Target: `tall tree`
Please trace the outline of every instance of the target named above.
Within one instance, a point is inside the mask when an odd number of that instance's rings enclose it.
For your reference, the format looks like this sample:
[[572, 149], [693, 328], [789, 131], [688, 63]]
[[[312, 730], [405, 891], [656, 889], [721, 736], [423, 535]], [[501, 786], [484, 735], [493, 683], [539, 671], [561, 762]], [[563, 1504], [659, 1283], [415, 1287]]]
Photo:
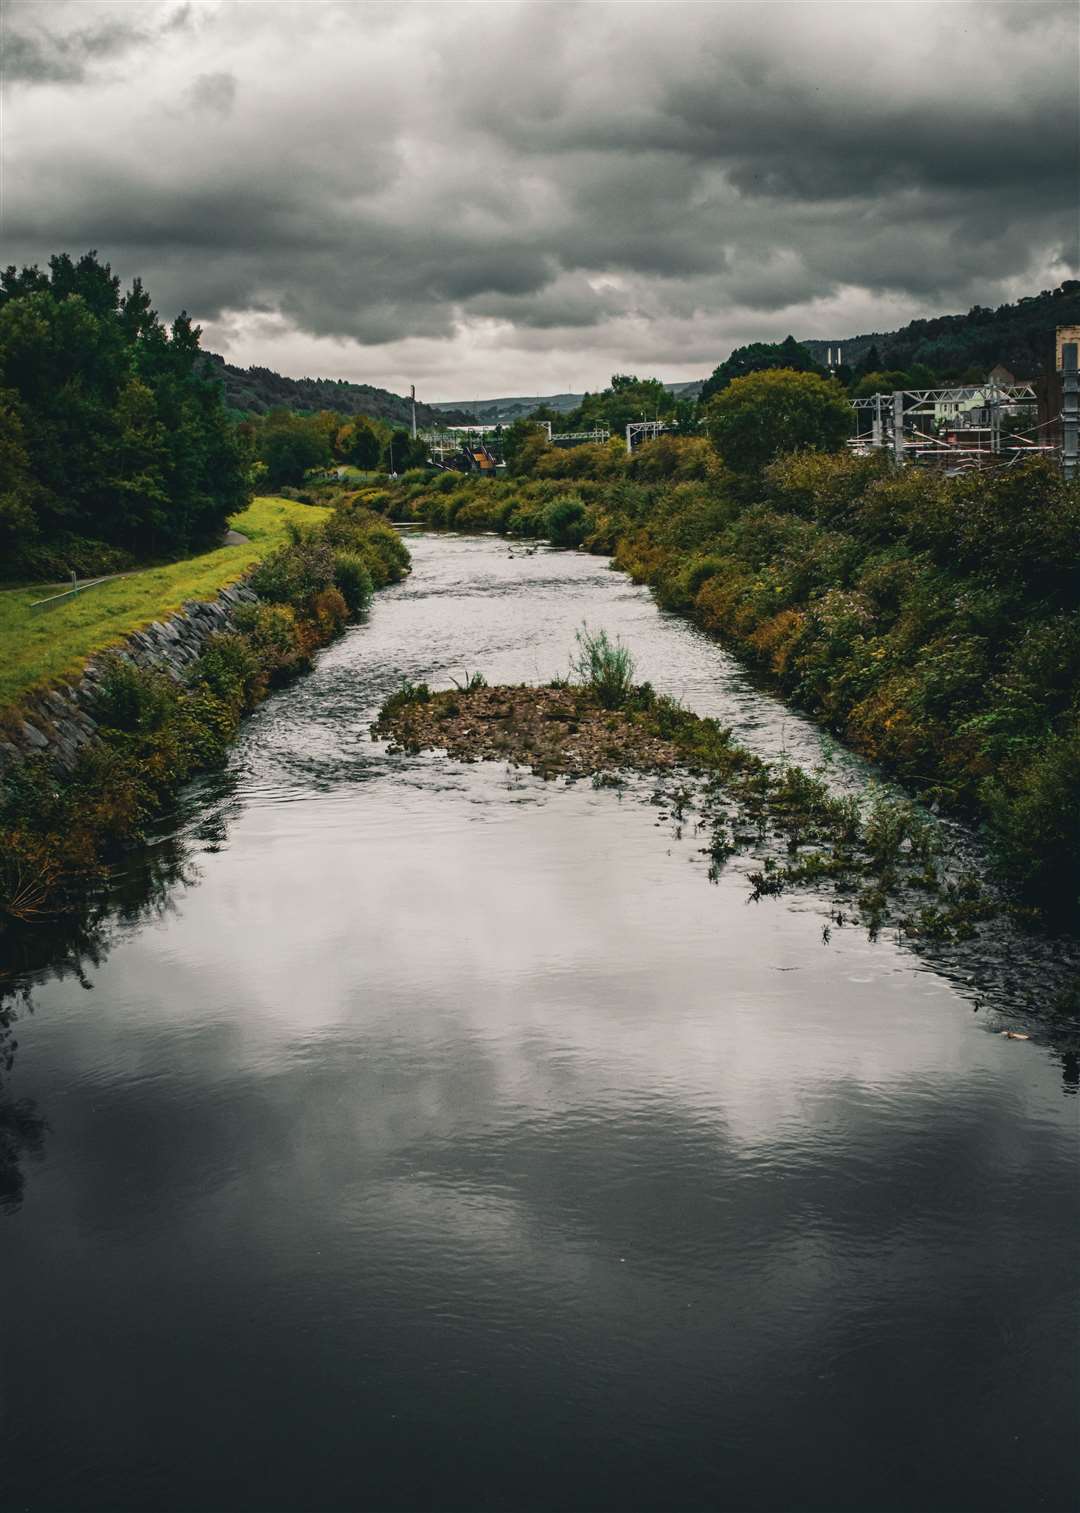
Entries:
[[706, 426], [711, 442], [728, 466], [740, 473], [758, 472], [781, 453], [803, 450], [832, 451], [839, 449], [851, 431], [851, 409], [846, 395], [836, 382], [813, 374], [780, 369], [760, 371], [735, 380], [711, 400], [706, 411]]
[[219, 388], [201, 376], [198, 328], [182, 313], [168, 330], [162, 325], [139, 279], [122, 298], [119, 280], [91, 251], [75, 261], [65, 253], [51, 258], [47, 275], [37, 268], [8, 268], [0, 278], [0, 387], [10, 392], [9, 414], [17, 417], [33, 492], [36, 548], [55, 543], [59, 557], [70, 542], [102, 543], [138, 554], [176, 554], [219, 538], [226, 520], [249, 496], [245, 454], [224, 410]]
[[782, 343], [757, 342], [733, 350], [726, 361], [718, 366], [706, 381], [699, 396], [699, 404], [703, 406], [715, 395], [727, 387], [733, 380], [755, 372], [779, 369], [810, 373], [825, 376], [826, 370], [814, 360], [810, 352], [789, 334]]

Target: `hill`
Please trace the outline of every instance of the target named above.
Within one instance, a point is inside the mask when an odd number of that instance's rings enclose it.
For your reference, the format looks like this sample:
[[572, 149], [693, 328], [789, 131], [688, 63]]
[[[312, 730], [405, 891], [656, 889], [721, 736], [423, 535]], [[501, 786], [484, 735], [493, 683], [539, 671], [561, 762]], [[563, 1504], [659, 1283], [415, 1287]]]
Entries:
[[802, 343], [819, 362], [825, 362], [828, 348], [840, 347], [845, 364], [853, 367], [859, 364], [876, 345], [882, 369], [909, 369], [915, 364], [924, 364], [939, 374], [975, 367], [987, 371], [999, 362], [1023, 380], [1042, 375], [1056, 326], [1080, 324], [1080, 280], [1066, 280], [1058, 288], [994, 308], [975, 306], [965, 314], [915, 320], [897, 331], [871, 333], [831, 340], [806, 340]]
[[[542, 405], [561, 415], [570, 413], [579, 408], [586, 395], [582, 393], [561, 393], [547, 396], [522, 396], [449, 402], [433, 402], [430, 408], [438, 412], [444, 423], [457, 423], [450, 420], [451, 412], [465, 413], [478, 423], [489, 424], [499, 421], [508, 423], [531, 414]], [[665, 390], [679, 398], [696, 398], [704, 379], [664, 384]]]
[[[883, 369], [909, 369], [918, 362], [941, 374], [958, 373], [975, 366], [985, 372], [1000, 362], [1021, 379], [1041, 375], [1056, 326], [1080, 324], [1080, 280], [1068, 280], [1057, 288], [993, 309], [976, 305], [966, 313], [915, 320], [899, 330], [828, 339], [808, 339], [801, 342], [818, 362], [824, 363], [829, 349], [841, 348], [845, 364], [856, 367], [875, 346]], [[264, 367], [237, 368], [216, 354], [206, 353], [206, 367], [223, 382], [227, 406], [244, 414], [263, 414], [277, 407], [300, 412], [335, 411], [346, 416], [361, 414], [407, 426], [411, 418], [410, 400], [382, 388], [342, 380], [313, 378], [291, 379]], [[512, 422], [544, 406], [562, 416], [579, 409], [585, 394], [567, 393], [417, 403], [417, 421], [422, 425]], [[705, 378], [663, 385], [677, 399], [697, 399]]]
[[[975, 306], [966, 313], [915, 320], [898, 330], [827, 339], [804, 339], [800, 343], [824, 366], [829, 350], [841, 349], [844, 363], [853, 368], [876, 346], [882, 369], [908, 370], [918, 362], [941, 374], [958, 373], [975, 366], [985, 373], [1000, 362], [1022, 380], [1042, 375], [1056, 326], [1080, 324], [1080, 280], [1067, 280], [1055, 289], [995, 308]], [[564, 393], [542, 396], [522, 396], [434, 403], [429, 407], [448, 423], [452, 411], [484, 423], [509, 422], [529, 415], [542, 405], [562, 416], [580, 408], [584, 394]], [[705, 379], [663, 385], [678, 399], [697, 399]]]
[[[410, 399], [377, 387], [336, 379], [310, 378], [292, 379], [262, 367], [241, 368], [228, 364], [220, 355], [208, 352], [204, 356], [206, 372], [222, 382], [228, 408], [246, 414], [263, 414], [275, 409], [314, 413], [329, 410], [348, 416], [360, 414], [393, 423], [408, 425], [412, 419]], [[469, 415], [449, 415], [441, 405], [437, 416], [434, 407], [416, 402], [417, 423], [424, 426], [442, 423], [468, 423]]]

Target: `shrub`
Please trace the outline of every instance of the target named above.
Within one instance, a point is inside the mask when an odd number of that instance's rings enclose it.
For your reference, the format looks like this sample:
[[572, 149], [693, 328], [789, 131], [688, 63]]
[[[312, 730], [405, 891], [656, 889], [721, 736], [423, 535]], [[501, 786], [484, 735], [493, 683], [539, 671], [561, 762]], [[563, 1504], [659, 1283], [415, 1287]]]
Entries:
[[321, 541], [302, 540], [279, 548], [262, 561], [251, 576], [251, 586], [261, 599], [274, 603], [289, 603], [299, 606], [310, 603], [319, 592], [334, 583], [334, 557], [329, 545]]
[[352, 550], [335, 550], [334, 555], [334, 566], [335, 582], [351, 614], [355, 616], [366, 612], [370, 604], [374, 589], [371, 574], [362, 555]]
[[330, 546], [354, 553], [362, 559], [376, 588], [398, 581], [409, 571], [410, 561], [408, 550], [399, 533], [380, 515], [362, 506], [356, 504], [338, 508], [324, 526], [324, 539]]
[[312, 606], [313, 617], [323, 640], [329, 640], [341, 630], [348, 621], [349, 617], [348, 605], [337, 587], [330, 585], [315, 595]]
[[812, 374], [782, 369], [756, 372], [735, 380], [710, 402], [706, 410], [706, 429], [715, 449], [729, 466], [742, 474], [759, 472], [781, 453], [805, 450], [828, 452], [837, 450], [851, 432], [851, 409], [846, 395], [837, 383]]
[[218, 698], [238, 711], [253, 708], [265, 691], [267, 679], [259, 655], [250, 641], [244, 635], [233, 632], [220, 632], [210, 636], [200, 656], [188, 673], [191, 686], [204, 685]]
[[1003, 872], [1018, 882], [1022, 895], [1042, 908], [1051, 918], [1075, 929], [1080, 911], [1080, 795], [1080, 723], [1074, 721], [1070, 730], [1046, 737], [1032, 760], [985, 782], [983, 796], [988, 808], [992, 840]]
[[618, 638], [613, 644], [604, 629], [592, 633], [585, 623], [576, 633], [576, 650], [571, 657], [571, 670], [578, 680], [595, 694], [604, 708], [615, 709], [625, 703], [633, 685], [634, 661], [630, 652]]
[[277, 682], [296, 671], [304, 661], [295, 612], [291, 606], [274, 604], [246, 604], [239, 607], [234, 616], [234, 625], [247, 639], [257, 654], [269, 684]]
[[123, 732], [149, 732], [159, 727], [175, 700], [175, 691], [165, 674], [140, 668], [119, 653], [104, 659], [102, 676], [98, 684], [94, 713], [99, 724]]
[[572, 547], [579, 546], [586, 532], [586, 509], [580, 497], [576, 495], [567, 494], [558, 496], [544, 510], [544, 532], [555, 546]]

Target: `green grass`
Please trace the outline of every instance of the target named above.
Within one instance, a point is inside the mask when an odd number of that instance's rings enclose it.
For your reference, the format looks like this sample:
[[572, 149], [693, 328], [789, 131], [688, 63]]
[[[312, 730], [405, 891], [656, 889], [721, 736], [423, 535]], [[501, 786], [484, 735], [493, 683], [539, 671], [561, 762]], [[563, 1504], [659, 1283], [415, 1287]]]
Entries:
[[0, 591], [0, 710], [31, 690], [75, 676], [91, 655], [119, 642], [133, 631], [178, 610], [184, 601], [209, 599], [288, 539], [289, 522], [311, 523], [329, 517], [329, 509], [273, 498], [259, 498], [229, 523], [250, 539], [246, 543], [222, 547], [190, 559], [126, 574], [52, 606], [32, 610], [29, 605], [50, 591], [48, 587], [22, 587]]

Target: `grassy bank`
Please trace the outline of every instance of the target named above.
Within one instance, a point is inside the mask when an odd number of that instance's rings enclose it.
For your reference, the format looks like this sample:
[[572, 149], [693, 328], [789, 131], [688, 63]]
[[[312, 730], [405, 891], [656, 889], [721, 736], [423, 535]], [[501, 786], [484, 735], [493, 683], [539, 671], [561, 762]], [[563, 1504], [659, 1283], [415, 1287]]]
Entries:
[[73, 677], [90, 656], [120, 642], [134, 630], [177, 611], [185, 601], [209, 599], [288, 539], [290, 525], [324, 522], [330, 510], [281, 499], [260, 498], [231, 520], [232, 527], [249, 538], [248, 542], [222, 547], [195, 557], [117, 577], [52, 606], [31, 610], [31, 603], [56, 590], [56, 586], [19, 587], [0, 591], [0, 709], [11, 704], [31, 689]]
[[527, 477], [488, 482], [450, 474], [363, 489], [357, 498], [393, 517], [419, 518], [436, 527], [503, 532], [614, 553], [616, 564], [653, 588], [661, 604], [692, 617], [772, 678], [777, 687], [856, 748], [939, 804], [983, 826], [1001, 873], [1024, 903], [1072, 930], [1080, 926], [1080, 485], [1066, 485], [1053, 465], [1038, 460], [999, 471], [951, 478], [915, 469], [895, 472], [882, 459], [808, 454], [780, 459], [754, 480], [731, 475], [704, 441], [665, 438], [626, 458], [610, 448], [548, 449]]
[[[43, 757], [6, 770], [0, 794], [0, 936], [87, 908], [88, 885], [137, 839], [177, 787], [196, 772], [221, 765], [242, 718], [273, 688], [308, 668], [316, 650], [366, 611], [374, 590], [401, 578], [409, 569], [408, 552], [394, 529], [371, 513], [342, 510], [307, 525], [276, 549], [266, 535], [251, 545], [261, 559], [249, 580], [260, 600], [237, 608], [230, 630], [212, 635], [180, 683], [162, 672], [138, 667], [119, 657], [104, 657], [90, 712], [97, 725], [97, 739], [83, 748], [75, 770], [61, 779]], [[180, 563], [192, 570], [185, 583], [202, 583], [204, 593], [238, 575], [236, 567], [202, 569]], [[264, 511], [253, 523], [256, 530], [275, 530], [275, 511]]]

